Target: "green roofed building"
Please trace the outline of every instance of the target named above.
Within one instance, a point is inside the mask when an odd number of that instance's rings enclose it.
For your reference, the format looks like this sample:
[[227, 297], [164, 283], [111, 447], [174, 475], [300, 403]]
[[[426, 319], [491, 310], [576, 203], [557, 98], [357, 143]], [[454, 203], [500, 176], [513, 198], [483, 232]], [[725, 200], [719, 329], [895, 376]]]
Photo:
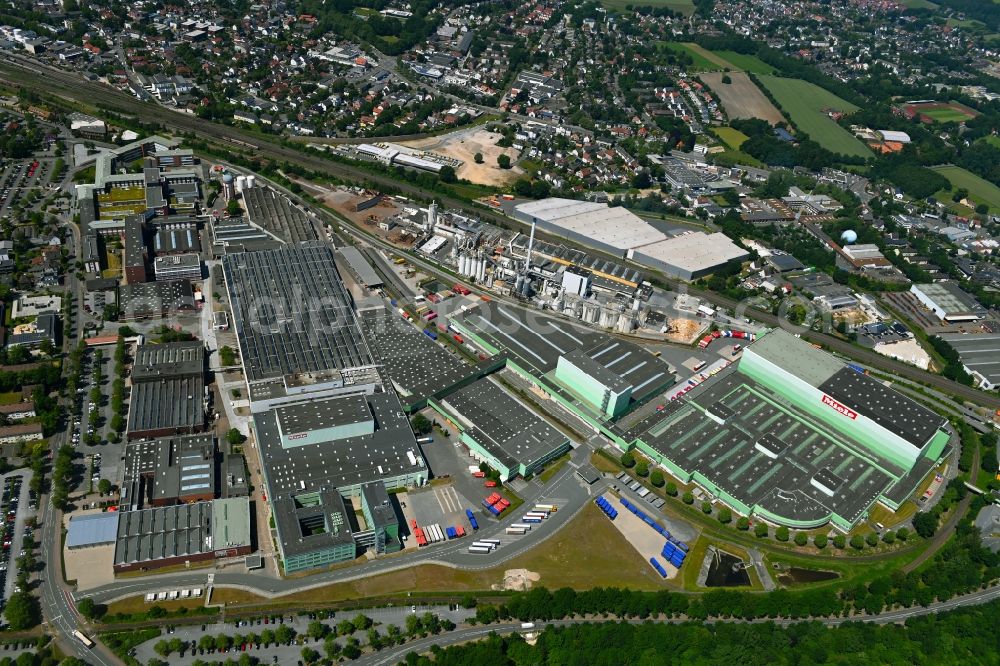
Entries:
[[658, 410], [639, 415], [623, 425], [623, 439], [684, 482], [694, 482], [743, 515], [756, 515], [775, 524], [804, 529], [831, 523], [846, 532], [866, 518], [876, 501], [896, 511], [943, 458], [951, 436], [945, 418], [785, 331], [775, 329], [747, 347], [739, 361]]

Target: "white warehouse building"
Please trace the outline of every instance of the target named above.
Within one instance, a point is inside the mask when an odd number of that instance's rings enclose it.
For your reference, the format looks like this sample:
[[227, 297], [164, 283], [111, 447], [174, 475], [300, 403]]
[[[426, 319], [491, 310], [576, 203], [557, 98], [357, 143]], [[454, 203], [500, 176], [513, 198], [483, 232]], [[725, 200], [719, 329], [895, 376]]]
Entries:
[[706, 234], [702, 232], [690, 232], [674, 236], [663, 233], [638, 216], [621, 207], [610, 207], [606, 204], [561, 198], [547, 198], [516, 205], [513, 210], [514, 218], [527, 224], [536, 224], [540, 230], [582, 246], [593, 248], [614, 256], [627, 259], [675, 278], [692, 280], [711, 274], [731, 260], [745, 260], [750, 254], [722, 233]]

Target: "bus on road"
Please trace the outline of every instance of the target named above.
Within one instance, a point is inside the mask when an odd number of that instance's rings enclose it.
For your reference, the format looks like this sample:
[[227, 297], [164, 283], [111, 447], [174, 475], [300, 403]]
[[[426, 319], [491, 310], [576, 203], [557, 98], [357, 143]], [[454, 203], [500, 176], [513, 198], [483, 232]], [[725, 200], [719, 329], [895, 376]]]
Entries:
[[73, 636], [87, 648], [89, 649], [94, 646], [94, 642], [88, 638], [81, 632], [78, 630], [74, 630], [72, 633]]

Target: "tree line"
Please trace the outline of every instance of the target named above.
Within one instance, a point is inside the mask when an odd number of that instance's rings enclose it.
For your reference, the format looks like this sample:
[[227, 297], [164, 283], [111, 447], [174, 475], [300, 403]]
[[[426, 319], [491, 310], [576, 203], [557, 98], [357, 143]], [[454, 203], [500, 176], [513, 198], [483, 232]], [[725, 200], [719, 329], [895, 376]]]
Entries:
[[850, 622], [831, 628], [817, 622], [803, 622], [784, 627], [771, 623], [699, 623], [664, 624], [590, 623], [561, 627], [547, 627], [530, 646], [519, 633], [501, 637], [493, 633], [483, 641], [443, 649], [435, 646], [430, 657], [409, 653], [403, 662], [408, 665], [463, 666], [467, 664], [556, 665], [581, 663], [650, 666], [662, 664], [868, 664], [907, 665], [922, 663], [997, 664], [1000, 651], [1000, 634], [995, 630], [1000, 617], [1000, 601], [985, 605], [907, 619], [904, 625]]

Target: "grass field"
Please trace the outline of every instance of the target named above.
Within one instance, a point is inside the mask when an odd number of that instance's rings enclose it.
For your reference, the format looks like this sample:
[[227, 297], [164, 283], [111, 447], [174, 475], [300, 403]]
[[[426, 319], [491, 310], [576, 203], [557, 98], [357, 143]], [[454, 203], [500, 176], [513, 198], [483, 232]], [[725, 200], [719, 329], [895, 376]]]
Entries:
[[990, 144], [995, 147], [1000, 148], [1000, 136], [992, 135], [987, 136], [983, 137], [979, 140]]
[[[499, 567], [483, 570], [470, 571], [435, 565], [424, 564], [359, 580], [325, 586], [269, 600], [241, 590], [218, 588], [214, 589], [212, 601], [218, 603], [255, 605], [263, 604], [295, 607], [409, 593], [429, 593], [486, 591], [501, 583], [506, 570], [526, 569], [539, 575], [538, 585], [554, 590], [563, 587], [589, 589], [598, 586], [613, 586], [644, 590], [661, 590], [665, 584], [644, 559], [624, 539], [621, 534], [593, 503], [589, 503], [570, 524], [538, 546]], [[109, 612], [138, 612], [149, 608], [141, 596], [110, 604]]]
[[643, 0], [637, 3], [635, 0], [601, 0], [601, 5], [612, 11], [622, 11], [629, 5], [637, 5], [657, 7], [665, 7], [688, 16], [694, 13], [694, 6], [692, 0]]
[[692, 60], [691, 70], [708, 71], [715, 71], [724, 68], [726, 64], [720, 64], [720, 59], [714, 58], [714, 54], [693, 43], [665, 42], [659, 42], [662, 46], [677, 53], [685, 53], [691, 56]]
[[775, 68], [769, 65], [756, 56], [738, 53], [734, 51], [714, 51], [713, 53], [719, 57], [732, 64], [732, 69], [750, 72], [757, 74], [772, 74], [776, 72]]
[[824, 110], [829, 109], [850, 112], [857, 110], [856, 106], [813, 84], [802, 80], [760, 75], [760, 80], [797, 127], [822, 146], [833, 152], [852, 156], [869, 157], [873, 154], [863, 143], [827, 116]]
[[931, 9], [938, 8], [936, 4], [927, 0], [901, 0], [901, 4], [908, 8], [917, 9]]
[[716, 136], [732, 149], [737, 150], [749, 137], [743, 133], [733, 128], [726, 126], [713, 128], [712, 131]]
[[955, 109], [947, 108], [927, 109], [921, 111], [921, 115], [924, 115], [937, 122], [961, 122], [969, 120], [969, 116]]
[[[1000, 188], [995, 185], [960, 167], [949, 165], [936, 167], [932, 167], [932, 169], [947, 178], [953, 188], [963, 188], [968, 190], [970, 199], [978, 203], [986, 203], [992, 212], [1000, 211]], [[943, 201], [948, 201], [951, 197], [944, 197]]]

